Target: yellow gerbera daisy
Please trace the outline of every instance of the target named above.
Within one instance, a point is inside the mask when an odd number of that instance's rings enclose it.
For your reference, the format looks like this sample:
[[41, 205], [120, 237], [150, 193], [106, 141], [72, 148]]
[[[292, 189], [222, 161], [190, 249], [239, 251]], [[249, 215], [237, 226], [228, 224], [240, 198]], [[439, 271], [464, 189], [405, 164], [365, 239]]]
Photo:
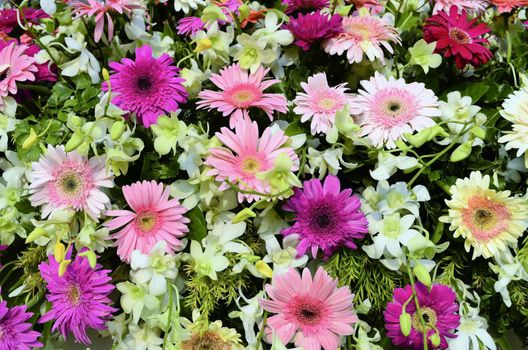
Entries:
[[497, 191], [489, 188], [491, 178], [487, 175], [483, 176], [478, 170], [471, 173], [469, 178], [457, 179], [456, 183], [450, 189], [452, 196], [451, 200], [445, 200], [449, 208], [447, 216], [440, 217], [440, 221], [450, 224], [449, 230], [454, 231], [454, 238], [461, 236], [465, 239], [465, 248], [468, 253], [473, 245], [473, 259], [481, 255], [488, 258], [517, 244], [517, 239], [521, 236], [528, 226], [528, 206], [523, 198], [510, 196], [510, 191]]

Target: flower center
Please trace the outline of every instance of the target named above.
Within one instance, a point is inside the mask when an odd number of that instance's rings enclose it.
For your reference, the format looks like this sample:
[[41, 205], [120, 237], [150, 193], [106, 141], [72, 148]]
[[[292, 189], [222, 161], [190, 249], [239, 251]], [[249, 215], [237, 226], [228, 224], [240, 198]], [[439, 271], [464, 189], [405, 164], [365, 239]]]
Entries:
[[333, 99], [329, 97], [327, 97], [322, 99], [321, 99], [318, 104], [318, 107], [323, 110], [326, 111], [333, 111], [336, 105], [336, 101]]
[[299, 305], [297, 309], [296, 316], [298, 322], [303, 325], [309, 325], [311, 326], [316, 325], [320, 322], [321, 318], [321, 307], [313, 303], [304, 303]]
[[511, 216], [511, 214], [506, 206], [502, 203], [490, 199], [484, 196], [474, 196], [468, 199], [468, 206], [465, 210], [464, 208], [462, 217], [464, 222], [470, 230], [473, 236], [479, 240], [487, 241], [501, 234], [508, 227], [508, 221]]
[[150, 211], [144, 211], [146, 212], [139, 213], [136, 218], [135, 221], [137, 227], [141, 232], [146, 233], [150, 233], [156, 225], [157, 223], [157, 218], [156, 214]]
[[71, 283], [68, 287], [66, 294], [67, 298], [68, 301], [71, 305], [76, 306], [80, 303], [81, 295], [82, 297], [82, 292], [80, 289], [79, 285], [76, 283]]
[[151, 90], [153, 84], [152, 83], [152, 78], [148, 75], [144, 75], [146, 76], [140, 76], [135, 82], [135, 84], [137, 91], [142, 92], [147, 92]]
[[58, 188], [59, 191], [62, 196], [68, 198], [74, 198], [78, 196], [83, 191], [84, 183], [81, 174], [74, 170], [68, 170], [60, 174], [57, 180]]
[[403, 113], [405, 109], [403, 104], [400, 101], [396, 100], [390, 100], [386, 102], [386, 115], [387, 115], [392, 118], [399, 118], [402, 113]]
[[7, 67], [6, 67], [0, 71], [0, 82], [3, 81], [10, 76], [11, 72], [11, 67], [7, 65]]
[[183, 350], [230, 350], [231, 346], [223, 341], [221, 337], [215, 332], [206, 331], [205, 333], [201, 334], [193, 334], [191, 338], [183, 344]]
[[243, 160], [242, 165], [242, 171], [244, 174], [253, 175], [260, 171], [261, 166], [260, 162], [255, 158], [251, 157]]
[[319, 229], [327, 229], [333, 226], [334, 222], [331, 210], [327, 206], [323, 205], [314, 209], [312, 213], [311, 220], [312, 225]]
[[468, 33], [459, 28], [455, 27], [454, 27], [449, 30], [449, 34], [450, 38], [459, 44], [466, 44], [471, 43], [472, 40]]
[[247, 109], [255, 102], [261, 99], [261, 93], [259, 89], [253, 85], [249, 84], [243, 84], [235, 87], [225, 92], [226, 100], [238, 108]]
[[[429, 307], [421, 307], [419, 311], [414, 313], [412, 316], [412, 327], [418, 332], [423, 334], [434, 327], [431, 326], [436, 326], [437, 320], [437, 315], [435, 310]], [[425, 324], [425, 331], [421, 321], [420, 316], [422, 316]]]

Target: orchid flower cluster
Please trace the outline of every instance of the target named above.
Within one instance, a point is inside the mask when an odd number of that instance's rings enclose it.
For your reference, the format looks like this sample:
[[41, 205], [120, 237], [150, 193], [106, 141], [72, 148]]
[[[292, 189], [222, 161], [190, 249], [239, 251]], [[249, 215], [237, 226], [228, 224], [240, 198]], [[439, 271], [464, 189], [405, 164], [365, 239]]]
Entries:
[[143, 350], [349, 350], [521, 349], [528, 327], [528, 0], [277, 0], [25, 0], [0, 3], [0, 350], [73, 349], [75, 342], [94, 349]]

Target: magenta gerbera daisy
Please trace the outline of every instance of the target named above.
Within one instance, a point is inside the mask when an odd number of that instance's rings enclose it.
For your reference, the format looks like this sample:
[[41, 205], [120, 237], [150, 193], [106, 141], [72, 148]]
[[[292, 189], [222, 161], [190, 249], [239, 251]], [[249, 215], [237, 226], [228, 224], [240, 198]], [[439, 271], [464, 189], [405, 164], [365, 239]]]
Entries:
[[35, 64], [35, 59], [25, 54], [28, 47], [25, 45], [16, 45], [14, 42], [0, 50], [0, 98], [6, 96], [10, 93], [14, 95], [17, 93], [16, 81], [35, 81], [35, 74], [38, 70]]
[[[446, 338], [455, 338], [453, 331], [460, 325], [460, 316], [457, 314], [459, 307], [456, 301], [456, 294], [451, 288], [445, 285], [438, 284], [434, 284], [430, 290], [424, 285], [418, 282], [415, 286], [416, 296], [420, 307], [418, 311], [414, 300], [409, 301], [413, 295], [412, 286], [408, 285], [403, 288], [398, 288], [394, 290], [393, 301], [388, 304], [384, 312], [385, 326], [387, 330], [387, 336], [392, 339], [393, 344], [397, 346], [419, 350], [424, 349], [423, 333], [425, 332], [427, 336], [429, 349], [448, 349]], [[404, 309], [411, 317], [411, 328], [410, 333], [407, 337], [402, 333], [400, 325], [400, 316]], [[440, 346], [433, 346], [430, 339], [435, 333], [440, 337]], [[422, 322], [422, 317], [425, 324], [425, 328]]]
[[287, 6], [285, 10], [285, 14], [291, 14], [295, 12], [309, 12], [322, 10], [330, 5], [330, 0], [283, 0], [282, 3]]
[[365, 15], [356, 15], [344, 17], [342, 23], [342, 32], [338, 35], [325, 41], [323, 45], [326, 52], [332, 55], [341, 55], [346, 51], [346, 56], [350, 63], [360, 63], [363, 59], [365, 54], [370, 61], [378, 59], [383, 62], [384, 58], [383, 47], [392, 54], [394, 52], [389, 42], [400, 43], [400, 38], [397, 30], [392, 26], [383, 18], [369, 14]]
[[404, 139], [403, 134], [421, 130], [436, 125], [432, 117], [440, 116], [441, 113], [438, 108], [438, 100], [433, 91], [426, 88], [424, 84], [415, 82], [408, 84], [402, 79], [386, 78], [377, 72], [370, 80], [361, 81], [362, 90], [360, 88], [352, 104], [351, 113], [358, 115], [358, 122], [361, 126], [360, 136], [368, 136], [372, 141], [375, 147], [381, 147], [385, 144], [387, 148], [396, 148], [395, 141]]
[[337, 281], [332, 279], [323, 268], [319, 266], [313, 278], [309, 270], [305, 268], [302, 273], [302, 277], [296, 269], [290, 268], [286, 273], [274, 276], [272, 285], [268, 284], [264, 287], [270, 300], [261, 299], [260, 304], [264, 310], [276, 314], [267, 319], [267, 324], [284, 344], [294, 341], [295, 345], [305, 350], [319, 350], [323, 348], [327, 350], [334, 350], [340, 348], [340, 337], [354, 333], [352, 325], [359, 321], [353, 309], [353, 295], [348, 287], [337, 287]]
[[[51, 309], [40, 318], [39, 323], [55, 320], [52, 331], [59, 330], [65, 339], [71, 331], [76, 340], [84, 344], [91, 344], [90, 340], [86, 333], [87, 329], [106, 330], [105, 324], [117, 309], [110, 306], [111, 300], [108, 296], [115, 287], [111, 284], [110, 270], [101, 270], [102, 266], [98, 264], [92, 269], [87, 258], [82, 256], [76, 256], [67, 267], [63, 275], [59, 277], [59, 264], [51, 254], [48, 262], [42, 262], [39, 266], [41, 275], [45, 281], [48, 292], [46, 298], [51, 304]], [[71, 249], [67, 254], [67, 259], [71, 259]]]
[[490, 31], [489, 27], [483, 23], [476, 24], [477, 18], [469, 20], [465, 9], [460, 12], [455, 5], [450, 8], [449, 14], [443, 11], [438, 12], [437, 14], [428, 19], [424, 29], [424, 39], [429, 43], [436, 42], [435, 52], [441, 53], [447, 58], [454, 57], [455, 63], [459, 69], [463, 69], [467, 64], [471, 64], [476, 67], [486, 63], [492, 56], [491, 51], [482, 44], [488, 44], [488, 40], [481, 37]]
[[100, 189], [104, 187], [109, 188], [113, 187], [113, 176], [110, 170], [106, 168], [104, 157], [93, 157], [89, 159], [75, 152], [64, 152], [64, 146], [54, 146], [48, 145], [47, 153], [41, 156], [38, 162], [33, 162], [30, 177], [29, 198], [33, 206], [42, 206], [42, 217], [46, 218], [54, 209], [72, 209], [78, 211], [82, 210], [95, 220], [100, 216], [101, 212], [109, 206], [110, 202], [109, 197]]
[[326, 39], [334, 37], [342, 31], [341, 23], [343, 18], [338, 14], [330, 16], [326, 15], [319, 12], [315, 12], [304, 15], [300, 13], [297, 18], [291, 17], [289, 22], [284, 27], [291, 32], [295, 39], [294, 43], [305, 51], [309, 50], [314, 44]]
[[264, 90], [281, 81], [274, 79], [263, 80], [269, 70], [259, 67], [255, 73], [251, 73], [243, 69], [236, 63], [221, 70], [219, 74], [213, 74], [210, 79], [221, 91], [204, 90], [199, 93], [199, 97], [201, 100], [196, 103], [198, 108], [216, 109], [224, 114], [222, 116], [230, 116], [230, 120], [229, 124], [231, 128], [244, 119], [249, 120], [249, 108], [255, 108], [262, 109], [272, 121], [274, 110], [285, 114], [287, 111], [287, 101], [283, 94], [273, 93], [264, 93]]
[[26, 305], [9, 308], [8, 309], [6, 300], [5, 301], [0, 302], [0, 349], [11, 350], [30, 350], [34, 348], [39, 348], [43, 346], [43, 344], [36, 340], [40, 337], [40, 333], [32, 330], [32, 323], [27, 322], [34, 314], [26, 311]]
[[294, 189], [295, 193], [282, 208], [295, 214], [295, 222], [292, 227], [282, 230], [282, 235], [298, 234], [300, 241], [296, 249], [300, 257], [310, 248], [313, 258], [317, 257], [318, 248], [322, 250], [325, 257], [328, 257], [340, 247], [344, 246], [351, 249], [358, 248], [353, 240], [363, 238], [368, 231], [368, 221], [360, 209], [361, 205], [359, 198], [353, 195], [351, 189], [345, 189], [341, 191], [340, 182], [338, 178], [332, 175], [328, 175], [322, 184], [318, 178], [303, 182], [303, 189]]
[[[168, 54], [164, 54], [157, 58], [153, 56], [152, 49], [148, 44], [135, 49], [136, 57], [135, 61], [125, 58], [118, 62], [111, 62], [109, 65], [114, 71], [110, 78], [110, 82], [112, 93], [112, 102], [123, 110], [135, 113], [146, 128], [156, 123], [158, 116], [179, 110], [179, 103], [185, 103], [188, 95], [182, 84], [185, 80], [178, 76], [179, 68], [172, 65], [173, 61]], [[102, 89], [109, 90], [105, 82]]]
[[197, 32], [206, 28], [206, 23], [203, 22], [200, 17], [189, 16], [183, 18], [178, 21], [177, 32], [180, 35], [188, 35], [190, 36], [196, 34]]
[[182, 248], [182, 243], [179, 238], [183, 237], [188, 230], [187, 224], [190, 220], [182, 215], [188, 210], [181, 205], [177, 199], [169, 199], [170, 188], [154, 181], [144, 181], [131, 184], [122, 188], [123, 194], [132, 211], [126, 210], [108, 210], [105, 215], [117, 217], [104, 224], [111, 230], [123, 227], [122, 229], [113, 234], [111, 238], [116, 240], [117, 252], [122, 261], [129, 262], [133, 251], [138, 250], [145, 254], [149, 254], [153, 246], [163, 239], [166, 243], [166, 252], [172, 254]]
[[318, 73], [308, 78], [306, 83], [300, 83], [305, 93], [299, 92], [293, 102], [297, 106], [293, 109], [295, 113], [301, 115], [301, 122], [305, 122], [311, 119], [311, 133], [314, 135], [318, 133], [326, 133], [334, 124], [336, 113], [341, 110], [350, 103], [351, 97], [347, 92], [346, 83], [331, 87], [328, 84], [326, 73]]
[[21, 23], [28, 23], [37, 24], [41, 18], [45, 18], [49, 17], [43, 10], [25, 7], [21, 10], [17, 9], [4, 9], [0, 10], [0, 32], [8, 34], [12, 32], [15, 28], [19, 27], [19, 17]]
[[[222, 183], [218, 189], [225, 190], [231, 187], [225, 181], [227, 180], [245, 190], [255, 191], [261, 193], [270, 193], [270, 184], [256, 177], [258, 173], [265, 172], [273, 168], [276, 157], [282, 153], [288, 154], [293, 163], [291, 171], [297, 171], [299, 160], [292, 147], [282, 147], [289, 139], [280, 129], [273, 133], [270, 128], [266, 128], [260, 138], [257, 123], [242, 119], [235, 127], [235, 134], [227, 128], [222, 128], [220, 133], [216, 133], [216, 137], [227, 147], [214, 148], [210, 149], [210, 153], [205, 163], [213, 168], [208, 175], [216, 176], [216, 180]], [[261, 199], [260, 195], [238, 193], [238, 199], [241, 203], [245, 199], [251, 201]]]

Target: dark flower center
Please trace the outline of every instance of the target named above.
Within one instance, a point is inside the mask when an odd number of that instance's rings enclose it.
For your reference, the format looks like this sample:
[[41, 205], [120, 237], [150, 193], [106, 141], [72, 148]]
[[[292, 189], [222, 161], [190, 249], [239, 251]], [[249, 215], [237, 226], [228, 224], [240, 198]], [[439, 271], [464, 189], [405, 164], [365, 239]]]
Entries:
[[471, 42], [471, 38], [468, 33], [459, 28], [454, 27], [449, 30], [449, 35], [451, 39], [460, 44], [467, 44]]
[[151, 77], [147, 75], [148, 76], [142, 76], [137, 79], [135, 84], [138, 91], [142, 92], [146, 92], [150, 90], [152, 87], [152, 81]]
[[11, 73], [11, 69], [12, 68], [8, 67], [6, 68], [2, 71], [0, 73], [0, 81], [2, 81], [6, 79], [10, 74]]
[[138, 214], [136, 218], [136, 225], [141, 232], [145, 234], [150, 233], [153, 229], [155, 226], [157, 222], [157, 218], [154, 212], [149, 211], [145, 211], [143, 212]]
[[67, 198], [76, 198], [81, 195], [83, 191], [83, 187], [84, 183], [82, 178], [82, 174], [81, 174], [74, 170], [69, 170], [62, 173], [57, 179], [58, 189], [61, 195]]
[[317, 305], [309, 303], [311, 304], [303, 304], [299, 305], [298, 309], [296, 314], [298, 322], [304, 325], [315, 325], [319, 323], [321, 318], [321, 308]]
[[330, 209], [326, 206], [322, 206], [317, 208], [313, 211], [312, 216], [311, 223], [315, 226], [320, 229], [326, 229], [332, 226], [334, 222], [331, 214], [332, 214]]
[[412, 316], [412, 327], [418, 332], [424, 334], [424, 328], [420, 318], [420, 316], [422, 317], [425, 325], [425, 332], [435, 327], [438, 320], [437, 314], [435, 310], [429, 307], [421, 307], [419, 311], [414, 313]]

